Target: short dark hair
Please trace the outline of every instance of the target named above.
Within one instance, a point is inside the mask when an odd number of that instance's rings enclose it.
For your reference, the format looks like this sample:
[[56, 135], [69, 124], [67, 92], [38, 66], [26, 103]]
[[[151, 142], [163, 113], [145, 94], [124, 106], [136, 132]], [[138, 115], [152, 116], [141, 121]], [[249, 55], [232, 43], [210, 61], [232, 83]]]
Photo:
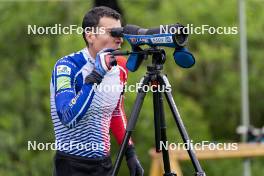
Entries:
[[117, 20], [121, 20], [121, 15], [115, 10], [105, 6], [98, 6], [100, 7], [95, 7], [87, 12], [84, 17], [82, 22], [83, 36], [84, 39], [86, 44], [88, 45], [88, 41], [87, 43], [85, 36], [85, 32], [87, 28], [97, 27], [99, 23], [99, 20], [103, 17], [109, 17], [113, 18]]

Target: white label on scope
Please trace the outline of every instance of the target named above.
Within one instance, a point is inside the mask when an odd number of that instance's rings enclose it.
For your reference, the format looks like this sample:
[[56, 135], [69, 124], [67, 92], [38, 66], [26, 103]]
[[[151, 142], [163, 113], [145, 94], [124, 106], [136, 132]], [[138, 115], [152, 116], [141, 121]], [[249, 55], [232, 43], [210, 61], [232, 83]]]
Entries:
[[153, 44], [158, 43], [172, 43], [173, 41], [171, 36], [167, 36], [163, 37], [158, 37], [150, 38], [150, 40], [151, 40]]

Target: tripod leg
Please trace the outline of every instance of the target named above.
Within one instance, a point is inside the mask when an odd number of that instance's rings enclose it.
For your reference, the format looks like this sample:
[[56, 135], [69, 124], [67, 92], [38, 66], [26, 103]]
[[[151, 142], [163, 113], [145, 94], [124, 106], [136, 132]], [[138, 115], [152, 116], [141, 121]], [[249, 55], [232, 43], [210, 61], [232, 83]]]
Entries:
[[122, 143], [113, 168], [112, 176], [116, 176], [118, 173], [121, 163], [122, 159], [133, 130], [134, 130], [139, 114], [143, 103], [146, 92], [144, 92], [143, 87], [144, 85], [148, 85], [149, 81], [149, 77], [147, 74], [141, 82], [141, 87], [139, 88], [135, 103], [134, 104], [128, 123], [126, 130], [126, 132], [124, 136], [123, 141]]
[[[160, 117], [160, 111], [159, 96], [158, 92], [154, 92], [153, 95], [153, 101], [154, 117], [154, 122], [155, 138], [155, 144], [156, 152], [161, 152], [160, 145], [161, 138], [161, 134]], [[156, 88], [155, 91], [158, 91]]]
[[[171, 91], [165, 91], [165, 95], [170, 108], [172, 112], [173, 116], [178, 128], [182, 138], [185, 144], [189, 144], [190, 142], [190, 141], [189, 137], [182, 120], [179, 113], [176, 105], [172, 96]], [[205, 176], [205, 174], [201, 167], [201, 166], [192, 148], [191, 147], [187, 147], [188, 150], [187, 151], [194, 167], [196, 172], [196, 175], [199, 176]], [[164, 74], [163, 76], [159, 78], [162, 80], [163, 84], [167, 87], [171, 87], [169, 82], [166, 76]]]
[[[163, 102], [163, 98], [161, 92], [157, 92], [159, 91], [155, 92], [154, 93], [153, 97], [154, 101], [154, 113], [158, 113], [156, 114], [159, 124], [157, 125], [155, 123], [155, 129], [157, 127], [159, 128], [154, 130], [158, 132], [159, 132], [158, 138], [159, 137], [158, 142], [156, 138], [156, 148], [157, 146], [157, 141], [159, 144], [159, 150], [163, 151], [162, 152], [163, 159], [164, 171], [165, 171], [164, 176], [172, 176], [177, 174], [171, 173], [171, 172], [169, 156], [168, 149], [164, 148], [160, 148], [160, 143], [164, 143], [163, 144], [167, 142], [166, 128], [164, 111]], [[157, 148], [156, 149], [157, 151]]]

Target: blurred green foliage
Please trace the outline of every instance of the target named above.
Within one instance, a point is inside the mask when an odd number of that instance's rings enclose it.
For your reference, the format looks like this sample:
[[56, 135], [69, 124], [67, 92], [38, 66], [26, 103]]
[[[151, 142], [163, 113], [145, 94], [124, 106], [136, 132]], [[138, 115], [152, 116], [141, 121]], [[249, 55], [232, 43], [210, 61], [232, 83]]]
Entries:
[[[54, 134], [49, 111], [49, 86], [51, 71], [57, 59], [63, 56], [83, 48], [84, 44], [81, 35], [27, 35], [27, 25], [52, 26], [57, 23], [63, 26], [75, 24], [80, 26], [84, 13], [92, 7], [92, 2], [80, 1], [54, 1], [28, 2], [24, 1], [0, 2], [0, 23], [1, 27], [0, 34], [0, 60], [1, 64], [0, 77], [0, 152], [0, 175], [10, 176], [51, 175], [54, 151], [27, 151], [27, 140], [41, 142], [54, 142]], [[167, 49], [167, 60], [165, 66], [165, 70], [172, 85], [175, 100], [190, 136], [196, 143], [203, 140], [223, 142], [238, 142], [240, 138], [235, 131], [240, 122], [240, 98], [239, 35], [190, 35], [188, 47], [196, 57], [196, 65], [190, 69], [180, 69], [174, 62], [172, 58], [173, 49]], [[150, 27], [178, 22], [198, 26], [205, 24], [212, 26], [238, 26], [237, 7], [237, 1], [233, 0], [215, 1], [207, 0], [201, 1], [187, 0], [183, 1], [169, 0], [160, 1], [156, 0], [119, 0], [120, 5], [123, 9], [126, 22], [144, 27]], [[261, 127], [264, 123], [263, 117], [264, 111], [262, 107], [264, 103], [264, 82], [262, 77], [264, 73], [263, 55], [264, 41], [264, 11], [264, 1], [250, 0], [247, 3], [247, 21], [249, 72], [250, 110], [251, 122], [254, 126]], [[152, 95], [147, 94], [133, 137], [136, 144], [137, 153], [148, 175], [151, 161], [148, 150], [154, 146], [153, 118], [152, 105]], [[242, 175], [242, 160], [232, 160], [227, 159], [215, 161], [201, 161], [202, 165], [209, 176], [219, 176], [224, 174], [227, 176]], [[181, 141], [173, 119], [166, 104], [165, 111], [168, 130], [168, 137], [172, 143]], [[252, 171], [254, 176], [260, 176], [264, 174], [263, 159], [253, 158]], [[144, 75], [148, 61], [137, 71], [129, 75], [129, 84], [135, 84]], [[127, 115], [129, 116], [136, 94], [127, 92], [125, 102]], [[192, 175], [194, 171], [190, 162], [183, 162], [182, 167], [184, 175]], [[113, 139], [112, 146], [113, 160], [118, 149], [117, 143]], [[124, 161], [119, 175], [129, 175]], [[127, 42], [123, 47], [129, 49]]]

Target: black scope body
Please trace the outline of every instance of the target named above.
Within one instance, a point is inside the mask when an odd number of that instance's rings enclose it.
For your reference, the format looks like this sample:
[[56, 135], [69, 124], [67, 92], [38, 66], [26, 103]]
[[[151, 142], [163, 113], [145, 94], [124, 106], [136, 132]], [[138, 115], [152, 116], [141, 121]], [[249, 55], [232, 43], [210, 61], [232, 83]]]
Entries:
[[[129, 24], [123, 27], [113, 28], [112, 28], [110, 32], [111, 36], [116, 37], [122, 37], [125, 35], [123, 34], [134, 35], [147, 35], [162, 34], [169, 33], [173, 35], [173, 37], [177, 43], [178, 45], [183, 46], [186, 44], [188, 36], [188, 34], [184, 33], [184, 26], [178, 23], [177, 24], [167, 25], [161, 25], [160, 27], [150, 28], [151, 29], [142, 28], [136, 25], [133, 25]], [[171, 31], [174, 31], [172, 34]]]

